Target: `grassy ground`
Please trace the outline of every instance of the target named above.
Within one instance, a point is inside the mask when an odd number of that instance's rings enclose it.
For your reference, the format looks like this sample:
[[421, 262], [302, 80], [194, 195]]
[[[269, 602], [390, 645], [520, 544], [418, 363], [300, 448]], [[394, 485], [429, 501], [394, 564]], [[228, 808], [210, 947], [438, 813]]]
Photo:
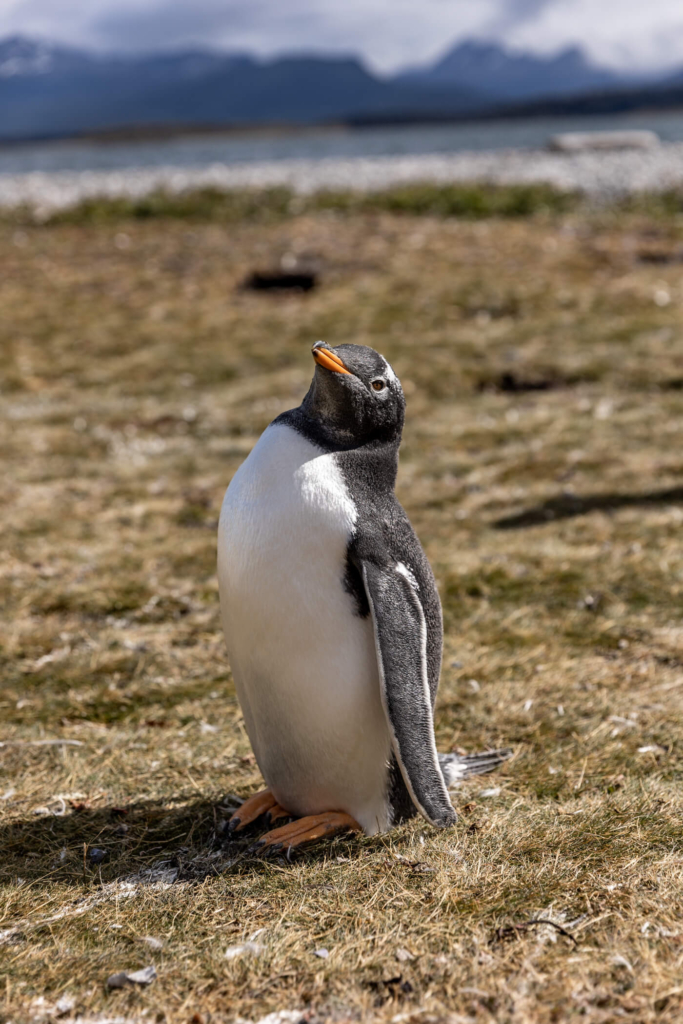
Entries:
[[[0, 227], [1, 451], [0, 916], [0, 1019], [18, 1022], [73, 1015], [200, 1024], [298, 1009], [306, 1020], [679, 1022], [683, 1013], [683, 799], [680, 788], [683, 729], [683, 376], [681, 222], [645, 211], [540, 211], [522, 218], [471, 221], [368, 210], [289, 210], [262, 223], [159, 217]], [[299, 402], [312, 372], [309, 345], [319, 339], [370, 344], [386, 354], [403, 380], [409, 405], [398, 490], [435, 567], [444, 603], [446, 647], [436, 729], [440, 749], [512, 745], [517, 755], [501, 772], [453, 791], [460, 825], [442, 834], [419, 822], [373, 839], [340, 839], [290, 864], [257, 862], [223, 840], [222, 828], [237, 800], [260, 787], [223, 650], [214, 570], [216, 521], [224, 488], [262, 429], [281, 410]], [[247, 273], [283, 262], [312, 266], [321, 284], [308, 294], [269, 295], [239, 288]], [[149, 987], [107, 992], [109, 975], [154, 964], [159, 976]], [[263, 951], [226, 958], [226, 950], [251, 939]]]

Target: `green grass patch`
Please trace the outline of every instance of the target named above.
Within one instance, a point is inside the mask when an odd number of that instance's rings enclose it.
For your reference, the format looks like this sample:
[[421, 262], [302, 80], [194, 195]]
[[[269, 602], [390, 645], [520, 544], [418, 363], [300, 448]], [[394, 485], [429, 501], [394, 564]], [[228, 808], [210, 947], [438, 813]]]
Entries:
[[[441, 184], [425, 182], [391, 187], [385, 190], [363, 193], [350, 190], [324, 190], [308, 196], [300, 196], [287, 187], [223, 190], [211, 187], [177, 192], [158, 190], [137, 198], [93, 198], [52, 213], [41, 222], [50, 224], [105, 225], [131, 220], [173, 219], [202, 222], [233, 223], [266, 223], [322, 211], [348, 216], [377, 213], [469, 219], [498, 218], [526, 218], [542, 214], [563, 214], [575, 209], [581, 200], [578, 194], [560, 190], [546, 184], [500, 185], [483, 183]], [[35, 218], [27, 208], [4, 214], [12, 222], [34, 222]]]
[[348, 213], [366, 212], [385, 212], [403, 215], [474, 219], [493, 218], [524, 218], [545, 213], [564, 213], [576, 207], [578, 196], [543, 184], [515, 185], [499, 185], [480, 183], [447, 184], [441, 185], [425, 182], [392, 187], [387, 190], [369, 193], [339, 192], [322, 192], [312, 198], [312, 206]]

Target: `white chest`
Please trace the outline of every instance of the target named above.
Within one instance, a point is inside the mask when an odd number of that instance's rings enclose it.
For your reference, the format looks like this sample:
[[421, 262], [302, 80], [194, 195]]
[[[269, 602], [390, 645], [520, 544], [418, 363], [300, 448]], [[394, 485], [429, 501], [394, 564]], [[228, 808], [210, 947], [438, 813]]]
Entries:
[[249, 736], [263, 775], [282, 803], [296, 814], [335, 809], [350, 812], [369, 832], [386, 826], [386, 765], [389, 754], [389, 740], [381, 701], [371, 621], [357, 616], [353, 598], [344, 588], [347, 547], [358, 517], [336, 461], [286, 425], [269, 427], [230, 484], [224, 501], [219, 528], [218, 567], [222, 617], [232, 669]]
[[276, 592], [278, 602], [284, 586], [306, 602], [317, 596], [312, 586], [317, 579], [321, 586], [332, 573], [337, 573], [356, 522], [356, 512], [333, 456], [326, 454], [289, 427], [277, 424], [268, 428], [231, 482], [224, 500], [219, 531], [219, 547], [229, 550], [229, 569], [231, 589], [238, 585], [243, 600], [251, 594], [260, 603]]

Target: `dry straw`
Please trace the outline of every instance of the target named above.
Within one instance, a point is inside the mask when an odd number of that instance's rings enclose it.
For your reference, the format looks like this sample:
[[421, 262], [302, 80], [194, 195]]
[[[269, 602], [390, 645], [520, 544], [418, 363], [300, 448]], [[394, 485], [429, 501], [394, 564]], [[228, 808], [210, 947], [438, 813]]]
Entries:
[[[275, 1020], [589, 1022], [680, 1020], [683, 862], [680, 782], [683, 678], [683, 479], [680, 224], [648, 214], [556, 214], [503, 222], [322, 211], [264, 224], [164, 220], [1, 229], [2, 474], [0, 761], [0, 1016], [11, 1021], [107, 1018], [204, 1023], [289, 1011]], [[337, 840], [291, 864], [255, 861], [224, 841], [223, 826], [238, 800], [260, 786], [222, 648], [214, 571], [216, 518], [225, 484], [271, 417], [300, 400], [311, 373], [309, 346], [316, 338], [372, 344], [388, 356], [405, 383], [409, 411], [398, 488], [436, 569], [445, 608], [446, 648], [436, 731], [441, 749], [512, 745], [518, 754], [497, 776], [454, 790], [459, 827], [440, 834], [418, 821], [385, 837]], [[293, 261], [314, 265], [321, 284], [307, 295], [251, 294], [237, 287], [251, 270]], [[149, 969], [150, 983], [108, 990], [108, 977]]]

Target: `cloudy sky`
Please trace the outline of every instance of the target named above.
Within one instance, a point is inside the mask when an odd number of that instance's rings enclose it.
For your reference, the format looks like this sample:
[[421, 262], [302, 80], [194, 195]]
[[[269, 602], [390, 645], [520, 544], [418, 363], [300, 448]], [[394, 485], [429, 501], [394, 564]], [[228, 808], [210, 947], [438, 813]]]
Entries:
[[570, 43], [581, 43], [595, 59], [621, 67], [655, 68], [683, 63], [683, 0], [0, 0], [0, 36], [20, 31], [75, 45], [85, 45], [99, 49], [134, 50], [197, 44], [249, 50], [264, 56], [294, 50], [361, 53], [374, 69], [384, 71], [434, 58], [457, 40], [471, 35], [505, 42], [511, 46], [548, 53]]

